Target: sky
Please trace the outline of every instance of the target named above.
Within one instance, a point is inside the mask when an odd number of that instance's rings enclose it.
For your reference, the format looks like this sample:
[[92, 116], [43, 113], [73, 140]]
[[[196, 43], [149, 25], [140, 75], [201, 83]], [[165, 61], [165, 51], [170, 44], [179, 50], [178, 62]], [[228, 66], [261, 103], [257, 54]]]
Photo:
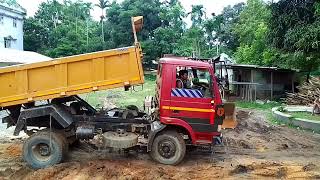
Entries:
[[[225, 6], [232, 5], [236, 4], [240, 2], [246, 2], [246, 0], [180, 0], [187, 13], [188, 12], [192, 11], [191, 10], [192, 5], [196, 5], [201, 4], [203, 5], [207, 13], [207, 15], [209, 15], [213, 13], [218, 14], [220, 14]], [[45, 2], [47, 0], [17, 0], [18, 3], [27, 10], [27, 16], [33, 16], [37, 10], [38, 7], [41, 2]], [[94, 19], [99, 20], [99, 18], [101, 11], [98, 7], [94, 7], [94, 8], [91, 13]], [[99, 1], [97, 0], [82, 0], [85, 2], [90, 2], [94, 4], [95, 4]], [[61, 1], [62, 3], [62, 0], [58, 0]], [[122, 0], [117, 0], [120, 1]]]

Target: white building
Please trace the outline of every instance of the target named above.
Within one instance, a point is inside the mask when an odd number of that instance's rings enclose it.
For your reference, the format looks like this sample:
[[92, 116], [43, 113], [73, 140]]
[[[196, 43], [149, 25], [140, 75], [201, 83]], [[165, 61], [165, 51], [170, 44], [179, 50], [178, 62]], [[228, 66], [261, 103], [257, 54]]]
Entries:
[[13, 1], [7, 0], [0, 0], [0, 48], [10, 48], [19, 50], [23, 50], [23, 24], [24, 18], [26, 14], [26, 10], [23, 8], [18, 4]]

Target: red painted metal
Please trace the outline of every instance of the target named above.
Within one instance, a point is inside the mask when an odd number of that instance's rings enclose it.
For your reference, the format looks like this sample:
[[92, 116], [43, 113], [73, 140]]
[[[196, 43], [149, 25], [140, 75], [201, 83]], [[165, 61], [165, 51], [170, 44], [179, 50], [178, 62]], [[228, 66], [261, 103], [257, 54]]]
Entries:
[[[189, 134], [193, 144], [212, 143], [212, 139], [217, 136], [220, 136], [220, 132], [214, 132], [210, 131], [206, 132], [201, 131], [187, 121], [193, 122], [191, 121], [195, 120], [199, 122], [213, 126], [214, 126], [215, 121], [214, 121], [216, 113], [214, 111], [217, 105], [221, 105], [222, 101], [217, 82], [217, 78], [215, 77], [213, 67], [209, 63], [205, 62], [191, 60], [187, 60], [182, 58], [162, 58], [160, 62], [157, 79], [157, 86], [156, 91], [160, 109], [160, 120], [163, 124], [180, 126], [187, 130]], [[210, 74], [213, 78], [213, 85], [212, 83], [214, 97], [210, 98], [199, 98], [179, 97], [171, 96], [171, 89], [176, 87], [176, 81], [177, 67], [188, 67], [200, 69], [204, 69], [208, 70]], [[175, 111], [167, 107], [176, 107], [184, 109], [188, 109], [184, 110]], [[204, 109], [211, 110], [210, 112], [199, 112]]]

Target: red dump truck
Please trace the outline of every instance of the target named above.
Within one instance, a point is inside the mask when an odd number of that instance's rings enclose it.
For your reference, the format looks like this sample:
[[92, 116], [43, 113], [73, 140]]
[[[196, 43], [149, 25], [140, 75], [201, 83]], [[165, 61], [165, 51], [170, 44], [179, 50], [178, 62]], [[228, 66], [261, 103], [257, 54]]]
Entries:
[[162, 164], [176, 165], [182, 161], [186, 153], [186, 146], [210, 146], [221, 141], [221, 126], [225, 118], [225, 113], [213, 67], [208, 63], [177, 58], [164, 58], [160, 60], [155, 87], [156, 92], [154, 97], [145, 97], [144, 111], [139, 110], [135, 105], [123, 109], [117, 108], [109, 110], [96, 110], [76, 94], [79, 94], [119, 87], [129, 88], [144, 82], [144, 76], [141, 62], [142, 52], [136, 37], [136, 31], [142, 27], [142, 17], [134, 17], [132, 21], [135, 40], [135, 46], [62, 58], [43, 62], [0, 68], [0, 108], [11, 113], [2, 120], [10, 126], [15, 126], [14, 135], [18, 135], [22, 130], [30, 136], [25, 142], [23, 148], [23, 158], [32, 168], [43, 168], [63, 161], [70, 144], [80, 140], [89, 141], [101, 149], [114, 148], [124, 150], [136, 148], [145, 148], [154, 160]]

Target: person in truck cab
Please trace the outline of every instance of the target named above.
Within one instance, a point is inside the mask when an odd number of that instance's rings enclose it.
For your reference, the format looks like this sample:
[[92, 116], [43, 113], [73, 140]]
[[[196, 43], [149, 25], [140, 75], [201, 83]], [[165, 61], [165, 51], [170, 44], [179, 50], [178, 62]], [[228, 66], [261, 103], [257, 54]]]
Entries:
[[188, 71], [186, 70], [180, 70], [179, 73], [179, 75], [176, 82], [176, 87], [179, 89], [183, 89], [181, 88], [187, 89], [191, 88], [191, 83], [188, 79]]

